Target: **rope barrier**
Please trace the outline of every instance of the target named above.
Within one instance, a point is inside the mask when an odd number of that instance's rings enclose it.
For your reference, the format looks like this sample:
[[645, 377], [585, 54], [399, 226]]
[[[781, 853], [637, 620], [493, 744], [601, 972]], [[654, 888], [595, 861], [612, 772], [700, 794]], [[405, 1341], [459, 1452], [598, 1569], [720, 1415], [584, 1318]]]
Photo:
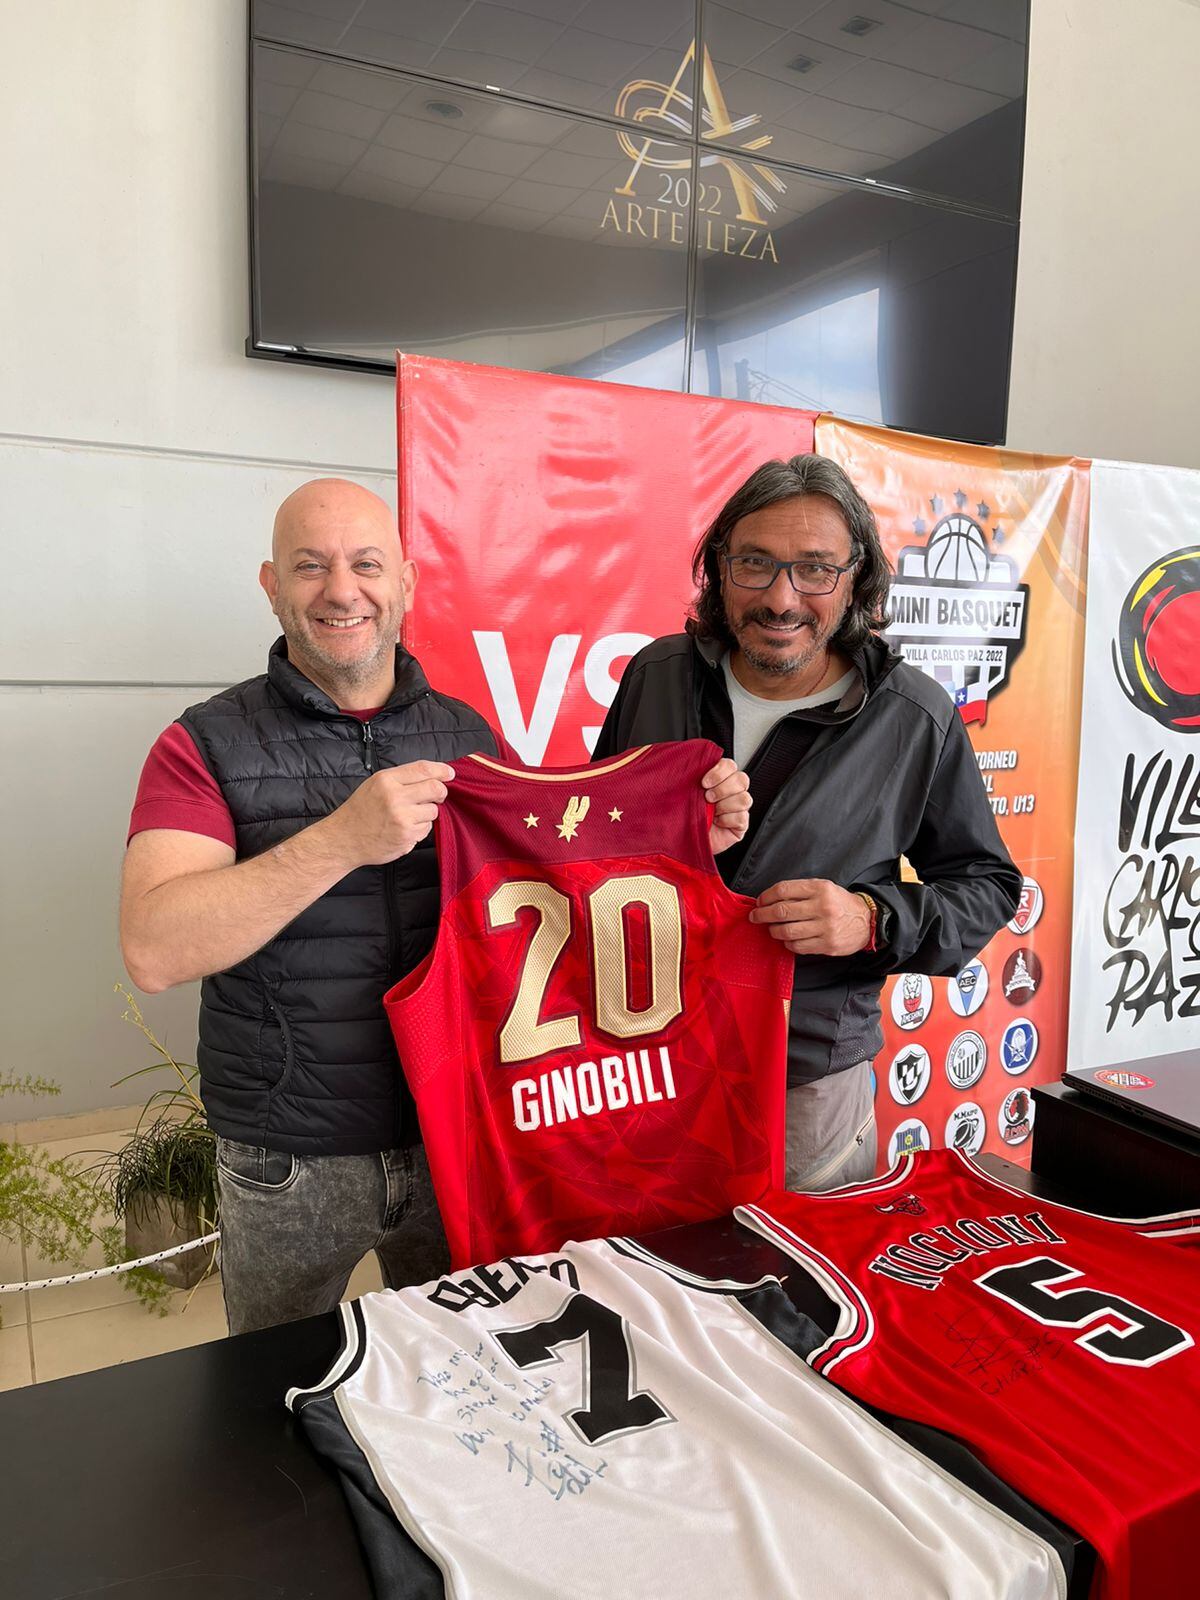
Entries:
[[121, 1273], [137, 1268], [150, 1265], [201, 1247], [213, 1244], [220, 1239], [220, 1232], [212, 1232], [202, 1237], [135, 1260], [58, 1277], [32, 1281], [0, 1284], [0, 1294], [31, 1291], [64, 1286], [78, 1282], [87, 1281]]

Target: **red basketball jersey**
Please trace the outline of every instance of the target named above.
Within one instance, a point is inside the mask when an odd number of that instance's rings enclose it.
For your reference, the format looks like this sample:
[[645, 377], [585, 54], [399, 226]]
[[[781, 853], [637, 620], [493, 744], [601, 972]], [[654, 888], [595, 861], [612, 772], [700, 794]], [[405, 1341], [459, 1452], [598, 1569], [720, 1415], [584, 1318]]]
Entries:
[[423, 964], [386, 994], [384, 1002], [413, 1095], [455, 1266], [559, 1248], [566, 1239], [643, 1232], [714, 1216], [782, 1181], [787, 1023], [793, 958], [747, 917], [753, 902], [726, 889], [712, 859], [701, 777], [721, 756], [714, 744], [693, 741], [646, 747], [582, 769], [525, 769], [476, 755], [460, 760], [436, 829], [442, 888], [442, 917], [436, 945]]
[[881, 1180], [820, 1195], [773, 1193], [737, 1215], [803, 1264], [843, 1309], [836, 1333], [808, 1358], [813, 1367], [865, 1402], [958, 1435], [1002, 1478], [1092, 1542], [1100, 1557], [1093, 1594], [1106, 1600], [1163, 1600], [1186, 1591], [1194, 1565], [1200, 1492], [1200, 1257], [1177, 1244], [1200, 1239], [1196, 1214], [1121, 1223], [1046, 1202], [989, 1177], [958, 1151], [908, 1154]]

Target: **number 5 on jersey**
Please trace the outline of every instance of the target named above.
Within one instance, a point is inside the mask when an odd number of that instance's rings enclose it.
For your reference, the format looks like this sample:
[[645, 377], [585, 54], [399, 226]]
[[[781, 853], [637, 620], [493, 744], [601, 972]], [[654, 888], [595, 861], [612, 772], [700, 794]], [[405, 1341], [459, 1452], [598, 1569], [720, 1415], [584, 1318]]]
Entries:
[[1074, 1342], [1102, 1360], [1116, 1365], [1151, 1366], [1194, 1345], [1188, 1332], [1121, 1297], [1077, 1284], [1083, 1273], [1052, 1257], [1039, 1257], [1028, 1261], [994, 1269], [974, 1280], [986, 1291], [1010, 1304], [1044, 1326], [1077, 1329], [1096, 1323], [1089, 1332], [1079, 1334]]
[[[679, 892], [673, 885], [651, 874], [610, 878], [593, 888], [586, 897], [587, 938], [590, 948], [596, 1029], [621, 1040], [660, 1032], [683, 1011], [682, 984], [683, 934]], [[493, 930], [514, 926], [522, 909], [532, 910], [538, 919], [525, 955], [513, 1003], [499, 1033], [500, 1061], [506, 1065], [524, 1062], [551, 1051], [577, 1048], [581, 1043], [580, 1013], [542, 1020], [541, 1013], [552, 971], [572, 935], [572, 903], [568, 896], [542, 880], [514, 880], [499, 885], [487, 899], [488, 922]], [[645, 909], [649, 983], [648, 1003], [634, 1010], [629, 992], [629, 938], [626, 913], [632, 906]]]

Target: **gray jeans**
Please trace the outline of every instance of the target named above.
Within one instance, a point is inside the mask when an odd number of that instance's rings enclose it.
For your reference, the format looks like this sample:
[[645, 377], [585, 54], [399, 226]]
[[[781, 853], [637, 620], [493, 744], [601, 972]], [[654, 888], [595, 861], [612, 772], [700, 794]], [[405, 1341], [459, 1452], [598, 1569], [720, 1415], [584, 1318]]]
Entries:
[[871, 1062], [867, 1060], [815, 1082], [787, 1090], [786, 1187], [794, 1191], [819, 1191], [871, 1180], [876, 1175], [877, 1137], [870, 1077]]
[[229, 1332], [240, 1333], [325, 1312], [336, 1307], [359, 1260], [374, 1249], [385, 1285], [395, 1288], [440, 1277], [448, 1268], [449, 1254], [423, 1148], [396, 1149], [373, 1155], [297, 1156], [218, 1137], [217, 1150], [221, 1214], [221, 1273]]

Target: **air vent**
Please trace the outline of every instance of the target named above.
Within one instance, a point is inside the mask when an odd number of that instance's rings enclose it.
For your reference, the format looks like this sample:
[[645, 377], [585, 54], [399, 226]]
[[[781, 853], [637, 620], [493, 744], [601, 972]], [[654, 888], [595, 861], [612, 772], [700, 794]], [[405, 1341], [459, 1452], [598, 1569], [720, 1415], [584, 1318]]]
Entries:
[[876, 20], [861, 16], [850, 17], [841, 27], [840, 31], [854, 37], [863, 37], [877, 30], [882, 24]]
[[787, 63], [789, 69], [799, 74], [803, 74], [809, 72], [819, 64], [818, 59], [803, 55], [799, 55]]

